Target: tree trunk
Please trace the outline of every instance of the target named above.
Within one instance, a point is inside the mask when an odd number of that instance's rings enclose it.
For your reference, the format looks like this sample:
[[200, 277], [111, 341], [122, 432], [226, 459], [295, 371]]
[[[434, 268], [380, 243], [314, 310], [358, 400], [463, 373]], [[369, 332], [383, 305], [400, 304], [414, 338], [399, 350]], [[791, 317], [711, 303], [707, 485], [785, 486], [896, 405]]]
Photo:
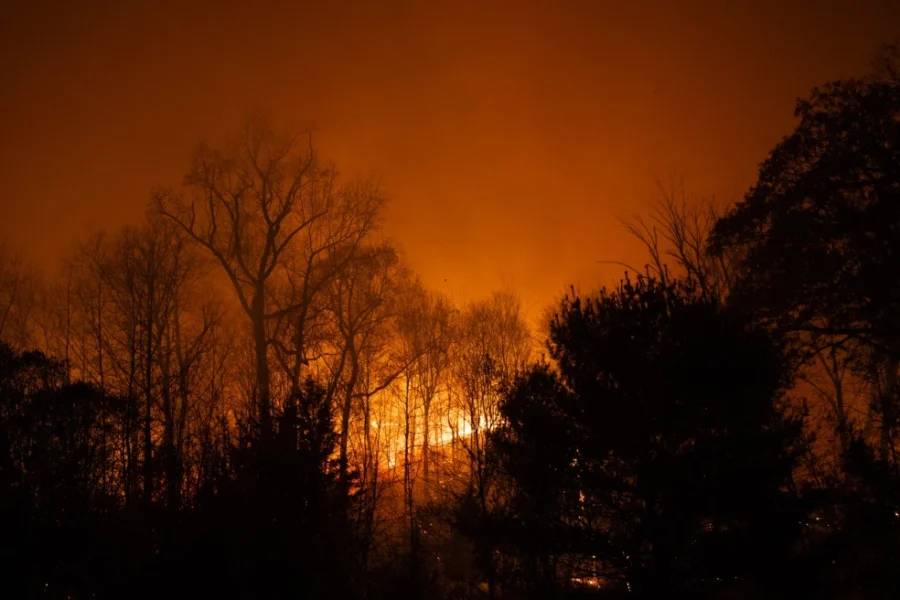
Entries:
[[143, 460], [143, 498], [145, 506], [149, 506], [152, 501], [153, 487], [152, 440], [152, 330], [150, 326], [145, 333], [147, 338], [144, 368], [144, 382], [145, 412], [143, 420], [143, 443], [144, 447]]
[[304, 303], [299, 315], [296, 320], [296, 333], [294, 339], [294, 347], [296, 354], [291, 374], [291, 392], [289, 401], [294, 404], [301, 395], [301, 382], [302, 368], [305, 363], [305, 335], [304, 326], [307, 320], [308, 308], [308, 304]]
[[411, 474], [411, 442], [414, 443], [414, 431], [412, 422], [410, 396], [410, 380], [407, 376], [405, 389], [404, 450], [404, 486], [409, 538], [409, 575], [410, 581], [415, 587], [419, 579], [418, 533], [414, 510], [413, 484]]
[[359, 360], [350, 342], [351, 360], [351, 371], [346, 385], [341, 417], [341, 432], [339, 458], [339, 479], [341, 484], [345, 490], [349, 482], [348, 462], [349, 425], [352, 412], [353, 391], [355, 387], [359, 374]]
[[253, 299], [251, 315], [254, 341], [256, 364], [257, 408], [262, 438], [266, 440], [270, 439], [272, 434], [271, 404], [270, 395], [269, 372], [267, 349], [268, 345], [265, 328], [265, 309], [264, 290], [261, 286], [256, 289]]
[[172, 391], [173, 381], [171, 361], [171, 337], [167, 335], [168, 346], [162, 357], [161, 363], [162, 371], [162, 383], [161, 392], [163, 404], [164, 427], [163, 432], [163, 449], [166, 489], [166, 508], [177, 510], [180, 505], [180, 495], [181, 477], [175, 440], [176, 436], [176, 425], [175, 404]]
[[826, 365], [823, 359], [822, 364], [826, 366], [826, 371], [831, 381], [834, 391], [834, 407], [836, 421], [835, 425], [837, 438], [839, 443], [839, 449], [842, 453], [847, 449], [850, 439], [850, 435], [849, 422], [847, 416], [844, 397], [840, 366], [838, 361], [836, 348], [832, 347], [830, 350], [830, 365]]
[[127, 389], [127, 402], [125, 418], [125, 489], [126, 505], [130, 507], [136, 502], [137, 482], [136, 457], [137, 450], [135, 426], [139, 409], [135, 381], [137, 374], [137, 329], [136, 321], [132, 321], [132, 326], [129, 335], [129, 367]]
[[423, 431], [422, 454], [423, 479], [424, 499], [427, 505], [430, 499], [430, 490], [429, 459], [430, 411], [431, 397], [424, 398], [423, 409]]
[[897, 380], [898, 360], [893, 357], [889, 357], [884, 361], [885, 365], [884, 383], [879, 392], [879, 401], [881, 416], [881, 444], [882, 456], [884, 460], [894, 461], [896, 457], [893, 440], [893, 434], [896, 424]]

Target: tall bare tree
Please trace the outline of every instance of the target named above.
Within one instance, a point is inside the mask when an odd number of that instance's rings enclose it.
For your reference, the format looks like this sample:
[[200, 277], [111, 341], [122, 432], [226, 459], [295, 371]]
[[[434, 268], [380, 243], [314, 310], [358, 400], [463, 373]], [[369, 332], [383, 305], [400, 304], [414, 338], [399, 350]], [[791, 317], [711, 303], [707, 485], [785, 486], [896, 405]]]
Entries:
[[174, 448], [174, 430], [171, 389], [167, 376], [171, 363], [173, 328], [177, 339], [179, 322], [181, 318], [179, 300], [190, 280], [196, 274], [195, 263], [186, 238], [173, 224], [152, 214], [147, 223], [140, 227], [125, 228], [112, 242], [108, 272], [111, 286], [117, 295], [119, 316], [129, 349], [129, 381], [137, 380], [137, 387], [129, 386], [133, 395], [137, 392], [142, 398], [140, 410], [142, 449], [142, 495], [145, 505], [153, 501], [156, 466], [154, 434], [157, 413], [163, 412], [164, 443], [167, 453]]
[[294, 323], [295, 347], [283, 346], [279, 349], [290, 352], [299, 366], [305, 362], [304, 335], [311, 299], [327, 280], [329, 253], [357, 242], [374, 227], [382, 199], [375, 185], [339, 185], [336, 170], [322, 166], [312, 146], [310, 135], [278, 133], [264, 116], [248, 119], [241, 131], [217, 150], [203, 143], [196, 150], [181, 193], [169, 189], [155, 194], [155, 204], [160, 213], [173, 220], [198, 244], [213, 256], [231, 283], [238, 300], [251, 325], [255, 355], [256, 385], [255, 409], [264, 437], [272, 434], [269, 348], [273, 343], [273, 325], [284, 320]]
[[[466, 497], [476, 506], [480, 521], [473, 526], [481, 527], [499, 499], [495, 468], [487, 444], [489, 433], [500, 424], [500, 399], [526, 365], [532, 348], [532, 341], [528, 327], [522, 315], [518, 297], [510, 291], [494, 292], [488, 299], [470, 304], [462, 312], [452, 355], [453, 372], [452, 379], [453, 404], [449, 422], [456, 442], [461, 449], [465, 462], [459, 469], [467, 481], [462, 481]], [[490, 598], [496, 597], [496, 582], [493, 549], [487, 544], [478, 549], [479, 561], [486, 576]]]
[[424, 500], [429, 501], [431, 490], [431, 469], [430, 444], [435, 425], [433, 407], [440, 394], [447, 395], [447, 381], [450, 369], [450, 352], [454, 337], [456, 310], [450, 300], [441, 294], [428, 290], [419, 284], [413, 287], [404, 297], [405, 307], [401, 314], [398, 333], [406, 355], [410, 357], [407, 378], [412, 381], [413, 390], [418, 399], [417, 405], [421, 410], [421, 444], [420, 451]]
[[37, 296], [39, 283], [36, 270], [32, 264], [21, 254], [13, 250], [4, 242], [0, 242], [0, 338], [20, 349], [31, 343], [31, 315]]
[[390, 345], [385, 336], [397, 311], [398, 294], [408, 274], [401, 264], [396, 249], [386, 243], [345, 248], [355, 256], [351, 260], [333, 253], [334, 260], [341, 265], [334, 273], [323, 299], [330, 327], [327, 343], [318, 346], [327, 357], [323, 361], [328, 380], [327, 393], [338, 408], [340, 422], [339, 469], [342, 483], [347, 484], [349, 454], [348, 448], [353, 410], [358, 399], [375, 394], [387, 387], [400, 374], [401, 368], [391, 368], [397, 357], [384, 354], [380, 358], [389, 371], [382, 374], [382, 381], [371, 381], [363, 377], [366, 357], [376, 352], [379, 345]]

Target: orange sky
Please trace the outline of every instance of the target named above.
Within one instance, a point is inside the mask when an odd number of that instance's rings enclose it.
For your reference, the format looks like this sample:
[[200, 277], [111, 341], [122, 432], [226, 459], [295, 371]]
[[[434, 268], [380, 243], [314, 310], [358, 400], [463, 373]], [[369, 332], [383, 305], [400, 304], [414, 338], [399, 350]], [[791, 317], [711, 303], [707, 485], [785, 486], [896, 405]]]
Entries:
[[602, 260], [641, 261], [639, 249], [615, 220], [653, 199], [653, 176], [683, 173], [692, 193], [735, 197], [753, 181], [756, 165], [791, 127], [794, 98], [825, 80], [859, 73], [877, 45], [900, 35], [900, 2], [888, 0], [827, 1], [651, 1], [465, 2], [398, 1], [240, 2], [5, 0], [0, 5], [0, 235], [51, 270], [74, 241], [90, 230], [139, 220], [153, 185], [178, 182], [195, 141], [234, 129], [250, 108], [264, 108], [293, 125], [314, 127], [318, 147], [347, 174], [379, 172], [392, 199], [386, 225], [427, 283], [463, 298], [503, 285], [517, 287], [533, 314], [572, 282], [587, 288], [616, 280], [622, 268], [598, 263]]

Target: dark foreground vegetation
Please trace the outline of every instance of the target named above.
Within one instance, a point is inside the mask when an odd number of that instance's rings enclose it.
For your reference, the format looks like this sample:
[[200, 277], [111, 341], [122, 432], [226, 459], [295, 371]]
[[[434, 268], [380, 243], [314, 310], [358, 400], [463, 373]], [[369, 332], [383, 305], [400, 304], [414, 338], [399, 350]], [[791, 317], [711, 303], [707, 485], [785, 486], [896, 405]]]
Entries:
[[199, 146], [181, 189], [155, 191], [144, 225], [88, 238], [52, 281], [41, 281], [8, 251], [0, 263], [0, 483], [0, 596], [7, 598], [900, 598], [900, 473], [896, 447], [900, 422], [900, 56], [888, 47], [864, 77], [827, 84], [797, 104], [798, 124], [761, 165], [757, 184], [725, 212], [666, 193], [651, 214], [628, 225], [648, 248], [649, 262], [613, 289], [568, 295], [547, 313], [541, 353], [535, 352], [514, 296], [506, 291], [461, 307], [418, 283], [380, 232], [381, 191], [370, 181], [344, 181], [298, 138], [281, 135], [259, 117], [221, 146]]

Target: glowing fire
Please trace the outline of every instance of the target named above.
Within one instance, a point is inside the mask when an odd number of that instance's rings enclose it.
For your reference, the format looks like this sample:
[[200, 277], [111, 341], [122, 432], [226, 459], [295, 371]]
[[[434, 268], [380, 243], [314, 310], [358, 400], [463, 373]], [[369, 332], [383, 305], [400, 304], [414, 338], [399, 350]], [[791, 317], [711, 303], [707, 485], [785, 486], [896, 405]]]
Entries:
[[[424, 445], [424, 435], [420, 414], [418, 419], [410, 418], [408, 424], [401, 414], [384, 415], [389, 418], [374, 418], [369, 421], [370, 428], [376, 431], [375, 437], [378, 441], [382, 463], [392, 470], [403, 463], [404, 447], [407, 442], [407, 427], [409, 427], [408, 440], [411, 455], [418, 455]], [[456, 442], [470, 438], [475, 431], [484, 432], [491, 430], [494, 426], [483, 416], [479, 416], [473, 428], [473, 418], [461, 411], [452, 411], [444, 414], [442, 419], [431, 419], [428, 428], [428, 445], [433, 451], [450, 446]]]

